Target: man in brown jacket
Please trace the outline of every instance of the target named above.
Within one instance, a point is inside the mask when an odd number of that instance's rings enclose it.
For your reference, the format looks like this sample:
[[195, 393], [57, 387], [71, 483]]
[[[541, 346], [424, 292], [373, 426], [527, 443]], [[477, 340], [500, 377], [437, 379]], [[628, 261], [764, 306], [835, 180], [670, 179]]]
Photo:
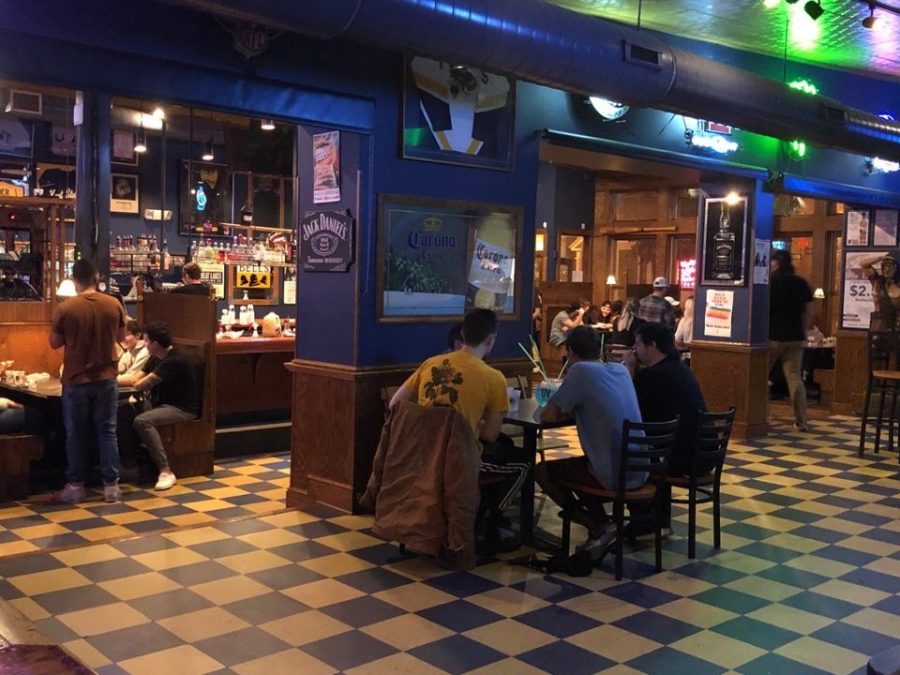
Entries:
[[74, 263], [72, 275], [79, 294], [59, 305], [52, 316], [49, 344], [54, 350], [65, 346], [62, 381], [62, 405], [66, 434], [67, 484], [56, 496], [58, 501], [75, 504], [85, 498], [84, 482], [89, 438], [94, 435], [99, 450], [101, 475], [104, 485], [104, 498], [107, 503], [119, 501], [118, 473], [119, 465], [116, 431], [118, 395], [117, 384], [117, 358], [116, 345], [125, 339], [126, 316], [122, 305], [112, 297], [97, 291], [97, 269], [91, 261], [82, 258]]

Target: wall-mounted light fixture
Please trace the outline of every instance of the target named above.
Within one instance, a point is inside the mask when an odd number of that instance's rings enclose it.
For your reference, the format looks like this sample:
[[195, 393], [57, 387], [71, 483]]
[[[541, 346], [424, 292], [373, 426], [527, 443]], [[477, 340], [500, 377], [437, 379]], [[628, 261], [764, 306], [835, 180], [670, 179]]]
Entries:
[[77, 290], [73, 280], [68, 277], [62, 280], [56, 291], [56, 296], [59, 298], [65, 298], [77, 296]]
[[204, 149], [203, 153], [201, 157], [203, 161], [212, 161], [215, 159], [213, 138], [211, 137], [204, 145]]
[[615, 275], [611, 274], [607, 276], [606, 283], [609, 286], [613, 286], [617, 285], [617, 281]]
[[273, 131], [276, 127], [274, 119], [263, 119], [260, 126], [261, 130], [266, 131]]
[[825, 293], [823, 289], [824, 288], [819, 287], [814, 290], [813, 297], [816, 299], [824, 299], [825, 297]]

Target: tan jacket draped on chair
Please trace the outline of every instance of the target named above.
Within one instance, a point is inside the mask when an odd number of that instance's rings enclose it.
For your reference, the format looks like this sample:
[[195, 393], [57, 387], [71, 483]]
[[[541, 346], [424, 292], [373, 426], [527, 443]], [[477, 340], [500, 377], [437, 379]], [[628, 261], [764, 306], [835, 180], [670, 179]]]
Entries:
[[436, 557], [449, 558], [460, 570], [474, 567], [474, 527], [480, 497], [478, 484], [480, 448], [472, 429], [455, 409], [448, 407], [426, 407], [403, 401], [393, 408], [384, 426], [374, 460], [372, 474], [360, 504], [375, 509], [374, 532], [380, 537], [401, 543], [413, 550]]

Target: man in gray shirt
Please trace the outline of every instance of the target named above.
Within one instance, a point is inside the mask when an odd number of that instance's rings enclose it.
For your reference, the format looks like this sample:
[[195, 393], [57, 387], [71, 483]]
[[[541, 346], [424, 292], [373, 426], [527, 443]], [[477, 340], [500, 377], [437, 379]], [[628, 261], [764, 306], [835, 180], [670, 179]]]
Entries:
[[[570, 365], [565, 380], [541, 412], [541, 422], [561, 421], [569, 416], [574, 416], [584, 456], [542, 462], [534, 468], [535, 478], [549, 497], [570, 512], [573, 520], [585, 526], [590, 533], [584, 548], [602, 551], [612, 542], [615, 530], [608, 526], [608, 519], [601, 503], [586, 503], [558, 484], [564, 479], [591, 484], [607, 490], [615, 490], [617, 485], [623, 422], [626, 418], [637, 423], [642, 420], [634, 387], [629, 371], [623, 364], [601, 362], [597, 341], [592, 328], [581, 326], [568, 331], [565, 345]], [[632, 472], [627, 476], [626, 489], [633, 489], [643, 485], [648, 474]]]

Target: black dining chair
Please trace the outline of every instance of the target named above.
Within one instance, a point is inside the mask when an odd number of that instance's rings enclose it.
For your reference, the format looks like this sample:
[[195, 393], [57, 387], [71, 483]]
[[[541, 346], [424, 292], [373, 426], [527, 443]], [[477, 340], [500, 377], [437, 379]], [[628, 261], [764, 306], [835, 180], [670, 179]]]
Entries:
[[[587, 501], [612, 502], [616, 530], [615, 553], [615, 574], [617, 580], [621, 580], [623, 573], [623, 540], [625, 536], [625, 505], [647, 505], [651, 507], [648, 512], [655, 532], [655, 562], [657, 571], [662, 571], [662, 497], [666, 492], [660, 488], [665, 479], [679, 421], [677, 417], [671, 421], [651, 423], [641, 423], [624, 420], [620, 450], [619, 470], [616, 490], [607, 490], [599, 487], [594, 483], [561, 481], [560, 485], [580, 497], [587, 497]], [[561, 514], [562, 520], [562, 553], [567, 556], [569, 551], [571, 538], [571, 515], [564, 509]], [[629, 490], [625, 489], [629, 472], [647, 472], [649, 480], [641, 487]], [[631, 517], [633, 523], [636, 514], [632, 510]]]
[[686, 497], [671, 498], [672, 503], [686, 503], [688, 507], [689, 522], [688, 529], [688, 557], [692, 559], [696, 557], [696, 516], [697, 504], [711, 502], [713, 506], [713, 523], [714, 545], [716, 549], [721, 548], [720, 488], [723, 466], [737, 408], [733, 406], [724, 412], [699, 412], [696, 434], [691, 456], [691, 469], [689, 475], [670, 475], [665, 478], [670, 488], [674, 487], [688, 490]]
[[[875, 433], [874, 452], [879, 453], [882, 427], [887, 412], [888, 432], [888, 446], [889, 452], [893, 447], [894, 428], [898, 389], [900, 385], [900, 370], [898, 370], [898, 348], [900, 341], [896, 332], [871, 330], [867, 334], [867, 351], [868, 373], [866, 392], [863, 406], [858, 453], [859, 457], [863, 457], [865, 447], [867, 425], [871, 415], [871, 407], [873, 394], [878, 396], [878, 410], [875, 418]], [[888, 398], [890, 402], [886, 412], [885, 408]]]

